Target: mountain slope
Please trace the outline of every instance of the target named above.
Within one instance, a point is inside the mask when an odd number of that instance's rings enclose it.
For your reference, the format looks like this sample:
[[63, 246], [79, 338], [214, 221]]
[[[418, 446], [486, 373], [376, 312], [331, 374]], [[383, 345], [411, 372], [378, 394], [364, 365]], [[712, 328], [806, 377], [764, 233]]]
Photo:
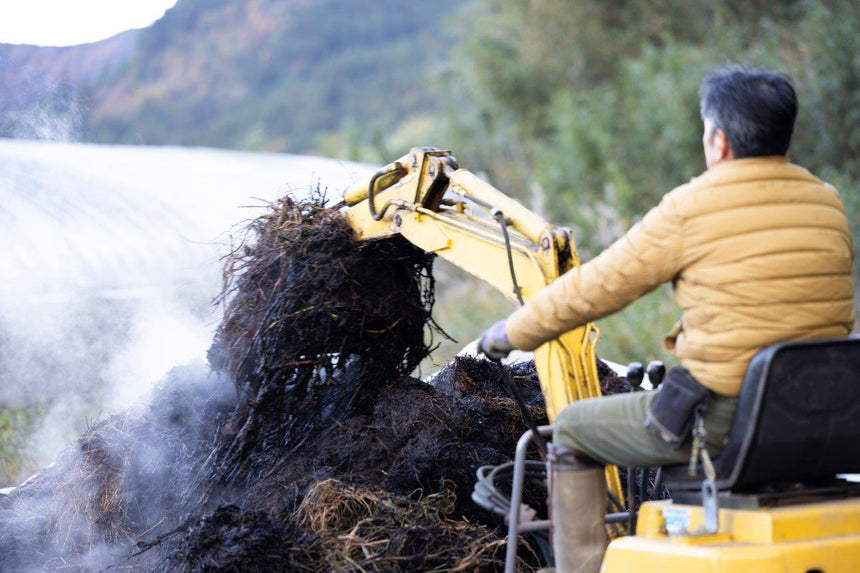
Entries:
[[27, 45], [0, 45], [0, 136], [26, 139], [65, 140], [79, 137], [81, 126], [81, 109], [86, 87], [99, 81], [105, 72], [117, 69], [134, 57], [140, 30], [131, 30], [99, 42], [67, 47], [46, 47]]
[[[58, 118], [64, 111], [75, 117], [77, 132], [82, 140], [115, 143], [200, 145], [299, 152], [318, 150], [320, 137], [347, 129], [372, 137], [374, 130], [387, 129], [412, 113], [432, 114], [431, 98], [427, 96], [435, 69], [447, 63], [448, 44], [443, 23], [461, 3], [454, 0], [437, 0], [431, 5], [384, 0], [181, 0], [160, 20], [137, 35], [131, 57], [113, 59], [103, 67], [81, 58], [56, 69], [38, 65], [22, 68], [10, 54], [20, 47], [0, 46], [0, 71], [22, 83], [44, 74], [55, 89], [35, 89], [27, 104], [31, 106], [42, 95], [54, 103]], [[0, 124], [0, 135], [17, 136], [14, 130]], [[0, 93], [0, 108], [6, 107], [9, 94]], [[26, 47], [44, 53], [50, 49]]]

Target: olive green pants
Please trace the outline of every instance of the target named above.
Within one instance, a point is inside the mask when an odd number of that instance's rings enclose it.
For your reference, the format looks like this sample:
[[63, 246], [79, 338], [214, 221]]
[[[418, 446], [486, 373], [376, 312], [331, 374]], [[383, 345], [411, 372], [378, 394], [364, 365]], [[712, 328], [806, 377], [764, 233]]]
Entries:
[[[602, 463], [631, 467], [646, 467], [658, 465], [673, 465], [689, 462], [691, 443], [689, 436], [679, 449], [674, 449], [654, 435], [644, 427], [646, 415], [658, 392], [652, 391], [641, 391], [577, 401], [564, 408], [556, 418], [553, 441], [556, 446], [577, 450]], [[723, 451], [737, 404], [737, 397], [712, 396], [704, 416], [704, 423], [707, 434], [706, 445], [709, 453], [714, 458]]]

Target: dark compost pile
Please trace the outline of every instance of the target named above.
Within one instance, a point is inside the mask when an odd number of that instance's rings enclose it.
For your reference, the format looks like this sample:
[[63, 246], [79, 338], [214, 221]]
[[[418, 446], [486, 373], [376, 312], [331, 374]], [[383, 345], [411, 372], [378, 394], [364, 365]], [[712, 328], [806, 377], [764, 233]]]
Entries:
[[[318, 201], [282, 200], [250, 225], [248, 237], [228, 259], [225, 268], [225, 314], [209, 352], [209, 364], [177, 367], [157, 388], [149, 402], [94, 424], [51, 466], [0, 500], [0, 570], [5, 571], [457, 571], [499, 570], [503, 562], [505, 528], [501, 521], [469, 500], [477, 466], [509, 461], [525, 425], [514, 401], [503, 392], [498, 365], [475, 358], [456, 358], [430, 384], [408, 377], [433, 346], [431, 257], [398, 238], [358, 243], [343, 215]], [[533, 363], [511, 369], [534, 418], [547, 423]], [[602, 370], [603, 380], [612, 383], [608, 368]]]

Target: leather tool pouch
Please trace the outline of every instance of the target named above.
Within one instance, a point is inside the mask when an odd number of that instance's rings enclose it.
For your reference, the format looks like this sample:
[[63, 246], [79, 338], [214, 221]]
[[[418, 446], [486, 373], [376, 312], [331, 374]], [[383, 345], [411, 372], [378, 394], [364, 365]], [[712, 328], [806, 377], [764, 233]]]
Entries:
[[644, 426], [658, 438], [676, 449], [681, 445], [689, 434], [695, 417], [695, 412], [706, 407], [710, 397], [710, 391], [694, 379], [685, 368], [673, 368], [667, 374], [646, 416]]

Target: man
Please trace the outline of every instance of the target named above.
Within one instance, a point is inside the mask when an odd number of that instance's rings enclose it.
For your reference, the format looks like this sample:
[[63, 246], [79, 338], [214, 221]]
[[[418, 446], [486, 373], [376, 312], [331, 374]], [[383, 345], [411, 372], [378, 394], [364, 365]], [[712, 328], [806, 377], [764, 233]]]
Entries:
[[[780, 74], [733, 67], [712, 72], [702, 84], [703, 149], [708, 169], [702, 175], [666, 194], [655, 208], [613, 245], [589, 262], [566, 273], [527, 304], [485, 332], [479, 346], [488, 356], [501, 358], [514, 349], [531, 350], [573, 328], [615, 312], [665, 282], [672, 281], [676, 298], [684, 315], [664, 342], [682, 366], [670, 370], [660, 391], [625, 394], [579, 401], [565, 408], [557, 417], [549, 460], [556, 564], [559, 571], [598, 571], [606, 543], [603, 521], [605, 506], [604, 463], [638, 467], [686, 462], [690, 455], [689, 424], [696, 406], [707, 404], [704, 416], [709, 453], [720, 454], [730, 427], [745, 370], [752, 356], [763, 347], [784, 340], [844, 336], [853, 327], [852, 240], [843, 204], [836, 190], [786, 159], [797, 110], [796, 94], [788, 80]], [[702, 398], [678, 411], [678, 407], [663, 408], [654, 402], [679, 387], [701, 391]]]

